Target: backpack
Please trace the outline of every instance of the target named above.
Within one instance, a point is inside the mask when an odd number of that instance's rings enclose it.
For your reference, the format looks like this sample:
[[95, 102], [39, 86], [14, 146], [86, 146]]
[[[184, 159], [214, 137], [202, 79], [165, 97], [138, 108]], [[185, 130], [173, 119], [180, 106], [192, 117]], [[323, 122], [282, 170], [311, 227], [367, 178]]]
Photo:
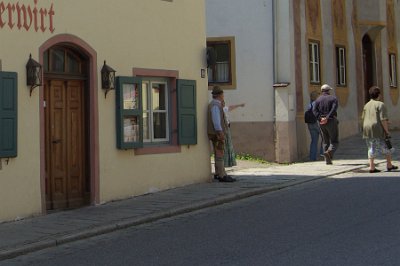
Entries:
[[312, 111], [312, 106], [310, 103], [310, 105], [306, 111], [305, 111], [304, 115], [304, 119], [305, 123], [315, 123], [317, 122], [317, 118], [315, 116]]

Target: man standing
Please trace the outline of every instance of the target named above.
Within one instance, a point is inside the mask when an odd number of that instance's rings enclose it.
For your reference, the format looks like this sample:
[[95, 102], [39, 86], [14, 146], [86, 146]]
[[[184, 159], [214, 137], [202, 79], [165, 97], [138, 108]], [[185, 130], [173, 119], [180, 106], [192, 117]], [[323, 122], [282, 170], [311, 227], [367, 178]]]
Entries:
[[235, 179], [225, 173], [224, 158], [225, 134], [227, 131], [228, 127], [225, 115], [223, 109], [222, 102], [224, 98], [223, 90], [218, 86], [214, 86], [212, 91], [212, 95], [213, 99], [208, 106], [208, 114], [207, 129], [208, 137], [211, 141], [213, 146], [215, 163], [215, 178], [222, 182], [233, 182], [237, 180]]
[[323, 139], [323, 147], [326, 164], [332, 164], [333, 156], [338, 147], [339, 141], [339, 135], [337, 115], [338, 101], [334, 95], [330, 95], [330, 91], [333, 89], [329, 85], [325, 84], [321, 86], [321, 95], [317, 99], [313, 107], [313, 112], [320, 124], [320, 127]]

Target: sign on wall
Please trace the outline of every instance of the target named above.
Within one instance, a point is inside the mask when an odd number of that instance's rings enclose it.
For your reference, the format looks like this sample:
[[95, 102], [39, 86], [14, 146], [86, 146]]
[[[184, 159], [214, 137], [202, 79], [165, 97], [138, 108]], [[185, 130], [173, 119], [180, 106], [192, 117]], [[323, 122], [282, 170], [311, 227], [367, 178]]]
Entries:
[[48, 31], [52, 33], [55, 31], [54, 24], [54, 17], [55, 13], [53, 3], [50, 4], [50, 6], [41, 6], [39, 0], [32, 0], [30, 4], [23, 4], [18, 1], [0, 1], [0, 29], [7, 28], [14, 30], [23, 30], [27, 31], [44, 32]]

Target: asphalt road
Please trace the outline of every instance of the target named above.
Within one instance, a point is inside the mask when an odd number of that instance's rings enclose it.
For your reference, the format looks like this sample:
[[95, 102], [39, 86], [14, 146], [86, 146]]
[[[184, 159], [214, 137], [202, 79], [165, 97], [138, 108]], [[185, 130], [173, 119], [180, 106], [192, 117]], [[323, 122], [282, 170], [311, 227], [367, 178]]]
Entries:
[[350, 173], [301, 185], [251, 198], [183, 215], [93, 238], [68, 244], [0, 262], [0, 265], [159, 265], [293, 265], [299, 266], [304, 265], [352, 265], [400, 265], [400, 181], [399, 172], [385, 173], [374, 175], [363, 173]]

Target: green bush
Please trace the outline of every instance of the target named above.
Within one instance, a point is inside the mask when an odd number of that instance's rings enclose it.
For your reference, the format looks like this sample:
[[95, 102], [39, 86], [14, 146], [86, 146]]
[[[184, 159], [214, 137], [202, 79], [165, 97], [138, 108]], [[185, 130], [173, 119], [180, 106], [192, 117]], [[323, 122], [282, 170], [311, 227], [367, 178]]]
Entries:
[[265, 164], [272, 164], [269, 162], [264, 160], [264, 159], [257, 157], [255, 157], [249, 154], [236, 154], [236, 159], [241, 160], [251, 161]]

